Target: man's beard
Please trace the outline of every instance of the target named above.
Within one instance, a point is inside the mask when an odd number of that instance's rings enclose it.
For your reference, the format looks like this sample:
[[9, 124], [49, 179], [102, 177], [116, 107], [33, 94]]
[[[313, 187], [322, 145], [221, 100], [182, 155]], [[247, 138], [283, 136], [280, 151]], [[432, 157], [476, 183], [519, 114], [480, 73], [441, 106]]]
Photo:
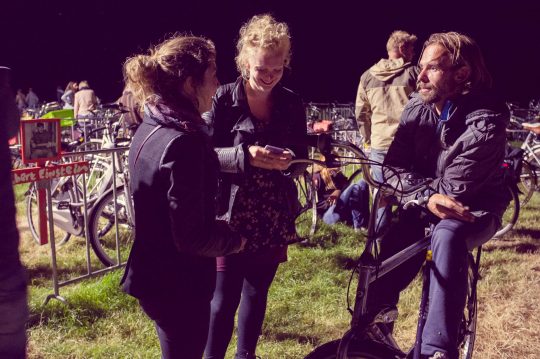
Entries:
[[431, 104], [439, 102], [453, 96], [458, 90], [458, 86], [452, 79], [448, 79], [448, 81], [438, 86], [431, 84], [425, 84], [420, 81], [417, 85], [417, 92], [421, 89], [426, 89], [431, 90], [427, 93], [419, 93], [424, 103]]

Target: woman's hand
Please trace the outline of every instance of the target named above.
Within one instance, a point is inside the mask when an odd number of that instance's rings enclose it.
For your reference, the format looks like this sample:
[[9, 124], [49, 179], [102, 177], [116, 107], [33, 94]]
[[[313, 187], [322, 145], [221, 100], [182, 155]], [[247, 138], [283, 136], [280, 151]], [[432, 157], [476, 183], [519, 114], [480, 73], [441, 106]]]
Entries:
[[247, 238], [246, 238], [242, 236], [241, 239], [241, 244], [237, 251], [235, 252], [237, 253], [242, 252], [244, 249], [247, 242]]
[[337, 201], [338, 200], [340, 195], [341, 195], [341, 191], [336, 189], [331, 193], [327, 199], [327, 203], [328, 201], [330, 205], [334, 205]]
[[468, 206], [464, 206], [463, 204], [448, 196], [442, 194], [436, 193], [429, 198], [427, 205], [427, 207], [433, 214], [442, 219], [449, 219], [449, 218], [461, 220], [467, 222], [474, 222], [475, 218], [470, 212]]
[[524, 129], [532, 132], [538, 135], [540, 135], [540, 123], [523, 123], [522, 125]]
[[249, 162], [252, 166], [265, 169], [272, 170], [285, 170], [287, 169], [292, 158], [292, 154], [288, 151], [284, 151], [283, 153], [279, 154], [274, 153], [260, 146], [253, 145], [248, 147], [249, 157]]

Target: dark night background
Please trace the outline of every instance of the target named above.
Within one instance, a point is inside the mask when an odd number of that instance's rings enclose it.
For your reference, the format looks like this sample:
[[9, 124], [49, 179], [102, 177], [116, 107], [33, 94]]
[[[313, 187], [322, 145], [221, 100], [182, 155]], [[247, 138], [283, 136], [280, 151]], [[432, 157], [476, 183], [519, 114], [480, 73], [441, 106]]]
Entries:
[[385, 44], [392, 30], [402, 29], [418, 35], [417, 57], [423, 42], [430, 33], [453, 30], [469, 34], [479, 43], [495, 81], [495, 88], [506, 100], [527, 103], [529, 99], [540, 98], [540, 1], [527, 0], [505, 1], [501, 0], [485, 1], [361, 1], [265, 1], [261, 0], [241, 1], [224, 0], [220, 1], [104, 1], [26, 1], [2, 0], [0, 7], [0, 64], [14, 69], [14, 87], [25, 89], [33, 87], [41, 100], [54, 100], [56, 86], [65, 87], [69, 80], [88, 80], [103, 102], [115, 101], [122, 89], [121, 66], [126, 57], [146, 50], [150, 44], [156, 44], [168, 34], [177, 31], [207, 36], [215, 41], [218, 52], [219, 79], [223, 83], [233, 81], [237, 75], [233, 60], [238, 31], [242, 23], [256, 13], [269, 12], [290, 25], [293, 41], [292, 71], [283, 79], [286, 85], [300, 94], [305, 101], [354, 102], [360, 74], [386, 54]]

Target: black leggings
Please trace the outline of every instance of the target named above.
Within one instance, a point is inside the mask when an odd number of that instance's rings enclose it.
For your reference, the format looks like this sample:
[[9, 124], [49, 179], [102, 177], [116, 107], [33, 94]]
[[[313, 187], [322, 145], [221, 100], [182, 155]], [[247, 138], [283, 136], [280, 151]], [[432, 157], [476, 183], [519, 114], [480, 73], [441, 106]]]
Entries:
[[279, 264], [275, 264], [251, 266], [247, 265], [231, 268], [224, 272], [217, 272], [216, 288], [211, 304], [210, 329], [205, 350], [205, 359], [211, 359], [224, 358], [233, 331], [235, 314], [239, 305], [238, 324], [237, 358], [244, 358], [255, 353], [257, 342], [260, 335], [265, 315], [268, 291], [275, 275]]

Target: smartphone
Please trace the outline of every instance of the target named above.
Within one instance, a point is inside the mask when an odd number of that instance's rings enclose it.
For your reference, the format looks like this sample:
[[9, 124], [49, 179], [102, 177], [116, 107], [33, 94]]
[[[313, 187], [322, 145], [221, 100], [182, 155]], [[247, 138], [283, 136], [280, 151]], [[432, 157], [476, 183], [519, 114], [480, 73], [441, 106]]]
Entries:
[[282, 154], [285, 150], [285, 149], [278, 147], [270, 145], [266, 145], [264, 148], [269, 151], [275, 154]]

